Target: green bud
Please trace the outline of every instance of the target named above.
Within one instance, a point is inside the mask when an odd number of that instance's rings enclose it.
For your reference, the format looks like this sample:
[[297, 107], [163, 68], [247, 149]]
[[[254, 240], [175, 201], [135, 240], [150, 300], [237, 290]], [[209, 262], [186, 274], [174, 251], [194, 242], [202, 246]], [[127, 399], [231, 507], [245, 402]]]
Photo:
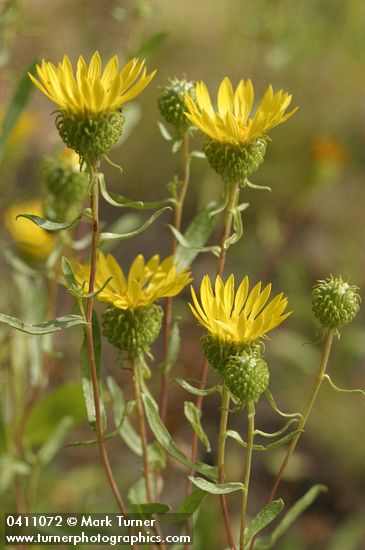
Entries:
[[158, 106], [161, 114], [165, 119], [166, 121], [174, 126], [179, 135], [181, 135], [192, 125], [185, 115], [186, 107], [184, 98], [185, 92], [188, 92], [190, 96], [194, 99], [195, 95], [195, 85], [193, 82], [185, 80], [186, 79], [179, 80], [175, 78], [170, 80], [169, 84], [163, 87], [160, 95], [158, 98]]
[[163, 311], [160, 306], [153, 304], [154, 305], [142, 307], [132, 310], [125, 310], [110, 306], [103, 312], [103, 333], [111, 344], [118, 348], [121, 351], [125, 351], [135, 356], [140, 352], [147, 352], [152, 344], [157, 338], [160, 332], [162, 324]]
[[358, 287], [343, 281], [341, 277], [334, 278], [332, 275], [324, 280], [320, 280], [317, 285], [313, 288], [312, 297], [312, 308], [315, 316], [319, 320], [323, 327], [329, 328], [337, 330], [352, 321], [358, 312], [360, 307], [360, 297], [357, 291]]
[[241, 355], [246, 351], [252, 355], [258, 357], [263, 353], [264, 345], [262, 341], [256, 341], [249, 344], [242, 344], [231, 342], [226, 342], [222, 341], [208, 333], [201, 338], [201, 343], [204, 355], [210, 364], [219, 372], [223, 374], [228, 357]]
[[228, 358], [224, 371], [224, 383], [234, 397], [236, 397], [242, 404], [257, 401], [263, 392], [267, 389], [269, 382], [269, 371], [266, 362], [260, 357], [245, 353], [240, 356], [233, 356]]
[[79, 210], [80, 206], [84, 201], [88, 194], [88, 178], [85, 173], [80, 172], [79, 165], [75, 165], [65, 162], [58, 158], [50, 158], [46, 160], [43, 169], [43, 175], [47, 191], [47, 196], [45, 200], [45, 209], [48, 218], [58, 222], [66, 221], [73, 218]]
[[239, 183], [243, 186], [247, 177], [255, 171], [263, 162], [266, 150], [267, 141], [267, 137], [261, 137], [256, 140], [249, 143], [237, 145], [211, 140], [208, 141], [204, 147], [204, 151], [211, 166], [222, 178], [223, 182], [228, 183]]
[[94, 115], [77, 116], [71, 113], [61, 110], [56, 118], [56, 126], [62, 139], [67, 146], [79, 154], [81, 162], [85, 162], [89, 164], [99, 160], [102, 156], [108, 153], [118, 142], [122, 134], [125, 119], [122, 113], [118, 111], [108, 112], [104, 112]]

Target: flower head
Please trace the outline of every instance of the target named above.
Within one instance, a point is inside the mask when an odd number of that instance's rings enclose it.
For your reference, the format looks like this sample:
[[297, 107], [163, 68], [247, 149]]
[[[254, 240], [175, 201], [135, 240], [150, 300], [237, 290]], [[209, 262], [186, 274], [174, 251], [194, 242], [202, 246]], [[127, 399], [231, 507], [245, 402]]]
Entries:
[[200, 289], [200, 304], [193, 288], [191, 289], [193, 301], [193, 305], [189, 304], [193, 314], [212, 336], [221, 342], [247, 345], [261, 337], [283, 322], [292, 312], [284, 313], [288, 300], [284, 298], [282, 293], [275, 297], [267, 304], [271, 291], [271, 284], [268, 284], [261, 292], [261, 281], [249, 292], [249, 281], [247, 276], [243, 279], [235, 293], [234, 275], [232, 273], [225, 285], [219, 276], [216, 278], [214, 292], [208, 275], [203, 278]]
[[250, 143], [263, 136], [271, 129], [287, 120], [296, 112], [297, 108], [287, 113], [285, 112], [290, 104], [292, 96], [282, 90], [274, 94], [272, 86], [268, 87], [254, 115], [251, 115], [254, 99], [254, 90], [251, 80], [241, 80], [234, 92], [231, 82], [226, 76], [221, 83], [218, 92], [218, 112], [214, 110], [207, 87], [202, 80], [196, 85], [196, 102], [186, 92], [185, 99], [187, 110], [186, 117], [213, 141], [238, 145]]
[[32, 200], [24, 202], [17, 203], [8, 207], [5, 212], [4, 217], [5, 226], [18, 246], [22, 251], [30, 256], [40, 260], [48, 257], [55, 247], [55, 241], [52, 234], [34, 224], [33, 222], [25, 218], [16, 218], [21, 214], [32, 214], [38, 216], [44, 216], [44, 210], [41, 200]]
[[101, 59], [97, 50], [92, 57], [88, 67], [84, 59], [81, 55], [77, 63], [76, 75], [74, 75], [72, 64], [66, 54], [63, 59], [57, 66], [50, 62], [42, 60], [41, 66], [37, 65], [38, 79], [29, 73], [29, 76], [38, 89], [59, 106], [63, 110], [78, 116], [95, 115], [104, 112], [117, 111], [125, 103], [133, 99], [140, 94], [153, 78], [155, 71], [147, 75], [144, 61], [135, 58], [129, 61], [120, 72], [118, 56], [114, 56], [107, 63], [103, 72]]
[[[123, 272], [113, 256], [104, 254], [100, 252], [97, 264], [97, 270], [95, 290], [99, 290], [104, 285], [108, 278], [113, 277], [109, 283], [97, 296], [101, 301], [109, 303], [121, 310], [132, 310], [151, 305], [162, 298], [176, 296], [191, 280], [189, 270], [184, 270], [177, 272], [172, 255], [161, 262], [157, 254], [146, 262], [142, 255], [138, 255], [133, 262], [127, 276]], [[74, 266], [76, 279], [81, 284], [89, 280], [90, 266], [78, 264]]]

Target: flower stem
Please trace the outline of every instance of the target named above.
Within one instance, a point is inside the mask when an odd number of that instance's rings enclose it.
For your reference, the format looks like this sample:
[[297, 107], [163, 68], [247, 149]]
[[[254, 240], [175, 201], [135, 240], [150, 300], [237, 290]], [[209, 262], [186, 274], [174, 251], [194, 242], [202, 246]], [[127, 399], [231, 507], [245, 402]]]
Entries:
[[252, 455], [254, 435], [254, 425], [255, 409], [253, 403], [247, 403], [247, 419], [248, 423], [247, 436], [247, 442], [245, 464], [245, 471], [243, 485], [244, 483], [244, 488], [242, 498], [241, 516], [240, 537], [240, 550], [244, 550], [245, 542], [245, 534], [246, 518], [248, 497], [250, 477], [251, 469]]
[[[92, 327], [93, 301], [93, 297], [90, 297], [87, 304], [85, 318], [87, 323], [85, 328], [88, 353], [89, 355], [95, 412], [96, 431], [100, 456], [109, 484], [119, 509], [123, 514], [127, 514], [127, 510], [117, 486], [114, 478], [106, 448], [105, 444], [102, 421], [95, 354]], [[99, 236], [99, 200], [98, 177], [98, 164], [94, 163], [91, 172], [91, 206], [93, 223], [92, 228], [92, 236], [91, 263], [88, 293], [94, 292], [96, 273], [97, 259]]]
[[[221, 413], [219, 429], [218, 458], [218, 483], [224, 483], [225, 479], [225, 451], [226, 435], [229, 412], [230, 394], [228, 390], [223, 386], [222, 398]], [[227, 503], [224, 495], [220, 495], [221, 506], [222, 508], [227, 536], [230, 548], [235, 548], [235, 546]]]
[[[320, 365], [310, 397], [298, 427], [298, 433], [293, 439], [284, 458], [270, 491], [269, 498], [268, 496], [267, 504], [271, 503], [275, 497], [278, 488], [284, 472], [291, 457], [302, 434], [309, 416], [317, 397], [319, 390], [324, 379], [327, 366], [333, 341], [334, 332], [332, 329], [328, 329], [325, 338]], [[253, 538], [250, 549], [253, 550], [256, 537]]]
[[[185, 199], [189, 183], [190, 175], [190, 166], [189, 137], [188, 132], [185, 132], [183, 138], [183, 146], [182, 150], [183, 154], [183, 176], [182, 183], [175, 207], [173, 227], [179, 231], [181, 230], [182, 213]], [[161, 419], [165, 424], [167, 415], [168, 399], [169, 371], [165, 368], [162, 374], [160, 396], [160, 413]], [[164, 358], [166, 359], [168, 349], [172, 319], [172, 297], [168, 297], [165, 303], [164, 338], [163, 350]], [[175, 255], [177, 244], [176, 236], [173, 233], [171, 243], [171, 254]]]
[[[225, 247], [225, 243], [231, 232], [234, 214], [234, 210], [238, 203], [239, 193], [239, 187], [238, 183], [231, 186], [227, 207], [225, 211], [225, 215], [223, 231], [221, 239], [221, 250], [217, 265], [217, 275], [221, 276], [225, 266], [227, 254], [227, 250]], [[199, 389], [204, 389], [206, 384], [209, 364], [206, 358], [204, 358], [202, 364], [201, 369]], [[192, 437], [192, 442], [191, 461], [195, 462], [197, 456], [198, 442], [198, 437], [194, 430]], [[227, 538], [230, 539], [231, 526], [230, 525], [230, 519], [227, 511], [227, 507], [225, 495], [221, 495], [221, 502], [224, 515], [230, 527], [229, 532], [227, 529]], [[203, 396], [198, 396], [195, 404], [198, 410], [201, 411], [203, 402]], [[188, 495], [191, 491], [192, 487], [192, 483], [189, 479], [187, 482], [185, 494]], [[192, 475], [193, 471], [189, 471], [189, 475]], [[235, 549], [234, 544], [231, 548]]]

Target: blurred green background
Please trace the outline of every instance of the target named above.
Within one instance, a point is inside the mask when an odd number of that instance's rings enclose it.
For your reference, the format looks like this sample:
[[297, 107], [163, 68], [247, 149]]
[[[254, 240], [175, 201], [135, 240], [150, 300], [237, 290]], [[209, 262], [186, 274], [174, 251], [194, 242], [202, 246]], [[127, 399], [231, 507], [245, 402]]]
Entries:
[[[244, 238], [230, 250], [226, 272], [272, 283], [276, 294], [284, 289], [294, 314], [274, 333], [266, 349], [271, 372], [271, 389], [282, 409], [302, 410], [319, 360], [318, 325], [311, 314], [310, 295], [314, 282], [333, 273], [351, 279], [362, 291], [365, 287], [364, 221], [365, 187], [365, 42], [364, 38], [365, 6], [363, 0], [248, 0], [154, 1], [31, 0], [0, 2], [1, 109], [4, 113], [20, 75], [35, 58], [58, 61], [66, 52], [74, 63], [81, 53], [88, 60], [96, 48], [105, 60], [116, 53], [123, 60], [136, 53], [146, 58], [149, 69], [159, 69], [153, 82], [125, 112], [131, 121], [129, 134], [110, 157], [123, 166], [123, 174], [103, 165], [109, 189], [135, 199], [155, 200], [166, 196], [166, 184], [181, 171], [181, 154], [171, 154], [170, 144], [162, 138], [156, 122], [161, 119], [156, 102], [160, 88], [170, 75], [205, 81], [213, 95], [226, 74], [236, 85], [240, 78], [252, 78], [258, 98], [270, 83], [293, 94], [293, 105], [300, 109], [290, 121], [272, 131], [265, 162], [251, 179], [256, 184], [271, 187], [272, 192], [243, 189], [241, 199], [251, 204], [244, 214]], [[330, 492], [322, 495], [276, 547], [281, 550], [364, 550], [365, 482], [364, 399], [358, 396], [340, 396], [324, 386], [305, 433], [280, 492], [288, 506], [314, 483], [326, 483]], [[28, 130], [7, 147], [1, 166], [0, 207], [4, 207], [18, 198], [43, 195], [40, 167], [43, 157], [62, 150], [48, 100], [35, 90], [25, 111], [30, 121]], [[113, 509], [95, 448], [65, 449], [43, 474], [36, 510], [71, 511]], [[364, 310], [335, 343], [330, 363], [331, 376], [339, 386], [365, 387]], [[203, 159], [192, 162], [191, 183], [184, 211], [184, 228], [202, 205], [221, 196], [222, 184]], [[165, 215], [147, 232], [118, 246], [114, 252], [126, 270], [136, 253], [168, 255], [171, 238]], [[199, 330], [187, 310], [188, 288], [175, 305], [183, 320], [183, 349], [174, 374], [198, 378], [200, 362]], [[207, 499], [196, 527], [194, 549], [224, 548], [224, 533], [211, 529], [221, 524], [219, 505], [213, 498]], [[255, 458], [249, 512], [254, 513], [263, 505], [280, 457], [280, 452]], [[66, 360], [56, 361], [50, 376], [51, 389], [78, 378], [78, 333], [73, 330], [56, 340], [60, 350], [67, 343]], [[187, 451], [191, 433], [183, 417], [184, 391], [171, 385], [169, 426], [178, 444]], [[1, 258], [0, 311], [19, 316], [20, 300], [8, 264]], [[118, 440], [110, 444], [119, 482], [123, 488], [123, 478], [138, 477], [139, 466]], [[166, 482], [165, 499], [177, 503], [184, 486], [184, 469], [173, 462]], [[216, 442], [219, 402], [211, 397], [205, 401], [203, 421], [211, 440]], [[241, 478], [243, 453], [230, 442], [226, 468], [230, 479]], [[196, 286], [204, 273], [214, 274], [215, 257], [201, 254], [192, 268]], [[277, 429], [277, 420], [264, 404], [257, 407], [260, 429]], [[107, 348], [105, 369], [127, 384], [128, 375], [114, 370], [115, 352]], [[109, 224], [120, 214], [104, 203], [101, 217]], [[69, 440], [88, 438], [88, 426], [83, 422]], [[4, 511], [14, 509], [12, 491], [5, 492]], [[8, 366], [6, 346], [7, 331], [1, 332], [5, 373]], [[231, 415], [231, 428], [243, 429], [242, 415]], [[230, 498], [232, 512], [238, 522], [239, 502]], [[197, 134], [192, 141], [197, 151], [205, 141]], [[220, 233], [219, 226], [210, 241], [216, 243]], [[162, 356], [158, 343], [155, 348], [156, 361]], [[0, 237], [11, 244], [4, 228]]]

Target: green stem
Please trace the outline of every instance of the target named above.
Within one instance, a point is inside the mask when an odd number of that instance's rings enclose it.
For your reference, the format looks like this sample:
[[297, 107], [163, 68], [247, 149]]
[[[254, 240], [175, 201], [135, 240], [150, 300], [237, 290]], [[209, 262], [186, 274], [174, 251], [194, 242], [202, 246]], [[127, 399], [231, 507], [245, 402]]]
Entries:
[[[239, 195], [239, 184], [237, 183], [231, 186], [227, 207], [225, 211], [224, 225], [221, 240], [221, 251], [218, 259], [216, 275], [221, 276], [224, 270], [227, 256], [227, 250], [224, 245], [225, 242], [230, 235], [234, 216], [234, 210], [238, 203]], [[208, 361], [204, 358], [202, 364], [201, 369], [199, 389], [204, 389], [205, 387], [208, 374], [208, 369], [209, 365]], [[195, 462], [197, 457], [198, 445], [198, 437], [194, 430], [192, 437], [192, 442], [191, 461]], [[195, 403], [198, 410], [201, 411], [203, 402], [203, 396], [198, 396]], [[186, 486], [185, 494], [187, 495], [191, 492], [192, 486], [192, 482], [188, 479]], [[221, 503], [227, 510], [226, 500], [225, 495], [221, 495]], [[189, 475], [193, 474], [193, 470], [190, 470]], [[230, 525], [230, 519], [227, 513], [227, 517]]]
[[[307, 421], [316, 400], [319, 390], [324, 379], [328, 363], [333, 340], [334, 332], [332, 329], [328, 329], [325, 338], [320, 365], [307, 405], [300, 422], [298, 425], [298, 432], [292, 441], [285, 456], [271, 488], [267, 502], [267, 504], [271, 503], [275, 497], [276, 493], [281, 481], [284, 472], [290, 459], [303, 432]], [[254, 537], [251, 543], [250, 550], [254, 549], [256, 537]]]
[[[109, 484], [119, 509], [124, 515], [128, 512], [119, 491], [114, 478], [104, 440], [99, 391], [92, 327], [92, 319], [94, 298], [90, 297], [87, 304], [85, 316], [87, 322], [85, 330], [90, 364], [95, 412], [96, 431], [100, 456]], [[91, 261], [88, 293], [94, 292], [96, 275], [99, 237], [99, 199], [98, 176], [98, 164], [94, 163], [91, 172], [91, 206], [93, 222], [92, 233]]]
[[253, 403], [247, 403], [247, 419], [248, 423], [247, 436], [247, 443], [245, 461], [244, 487], [242, 498], [241, 516], [240, 537], [240, 550], [244, 550], [245, 542], [245, 538], [246, 518], [248, 498], [251, 468], [252, 456], [254, 437], [254, 425], [255, 409]]
[[298, 433], [293, 439], [289, 447], [286, 455], [282, 463], [278, 473], [275, 479], [268, 499], [269, 504], [274, 498], [282, 477], [282, 475], [291, 457], [302, 434], [307, 421], [316, 399], [321, 385], [324, 379], [325, 373], [327, 367], [333, 339], [334, 331], [330, 328], [326, 334], [320, 366], [318, 372], [310, 397], [302, 418], [298, 426]]
[[[190, 177], [190, 166], [189, 137], [189, 133], [185, 132], [183, 139], [183, 176], [182, 183], [175, 207], [174, 220], [173, 227], [179, 231], [181, 230], [182, 213]], [[166, 422], [168, 402], [169, 375], [169, 371], [165, 369], [162, 374], [160, 396], [160, 413], [161, 419], [164, 423]], [[172, 319], [172, 304], [173, 298], [167, 298], [165, 303], [164, 338], [163, 350], [164, 358], [166, 359], [168, 348]], [[171, 254], [175, 255], [177, 244], [176, 236], [173, 233], [171, 244]]]
[[[228, 390], [223, 386], [222, 399], [221, 412], [219, 430], [218, 455], [218, 483], [224, 483], [225, 479], [225, 450], [226, 436], [229, 412], [230, 394]], [[224, 519], [228, 542], [231, 549], [236, 549], [235, 545], [229, 513], [227, 503], [224, 495], [220, 495], [221, 505]]]

